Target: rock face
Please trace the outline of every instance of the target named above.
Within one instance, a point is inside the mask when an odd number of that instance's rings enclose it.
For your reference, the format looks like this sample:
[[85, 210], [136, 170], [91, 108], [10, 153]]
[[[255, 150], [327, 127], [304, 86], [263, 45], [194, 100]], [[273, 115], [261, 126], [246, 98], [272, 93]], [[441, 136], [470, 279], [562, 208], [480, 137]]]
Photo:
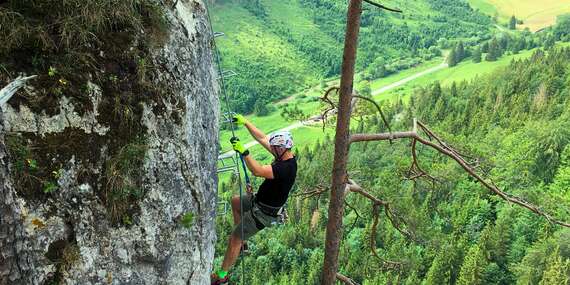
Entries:
[[[168, 86], [169, 97], [158, 103], [153, 101], [141, 102], [140, 124], [144, 127], [144, 159], [139, 170], [141, 190], [137, 199], [130, 199], [129, 214], [119, 217], [119, 223], [110, 218], [111, 205], [103, 201], [99, 191], [115, 181], [96, 179], [107, 172], [113, 139], [108, 137], [113, 126], [98, 120], [104, 90], [95, 83], [89, 83], [86, 93], [93, 106], [91, 110], [78, 112], [64, 95], [59, 103], [59, 112], [52, 114], [35, 112], [23, 105], [16, 108], [7, 104], [0, 119], [0, 284], [163, 284], [208, 284], [214, 254], [216, 193], [217, 185], [216, 160], [218, 149], [218, 127], [219, 108], [217, 84], [211, 49], [211, 35], [204, 2], [180, 0], [161, 3], [168, 26], [168, 38], [163, 46], [152, 52], [153, 65], [158, 67], [152, 80], [155, 85]], [[8, 134], [25, 134], [23, 141], [37, 140], [48, 145], [57, 137], [60, 145], [80, 138], [81, 145], [71, 147], [82, 149], [84, 153], [59, 154], [59, 161], [63, 161], [60, 170], [53, 174], [57, 185], [44, 184], [44, 191], [50, 192], [39, 199], [29, 199], [30, 195], [16, 189], [15, 185], [22, 181], [14, 175], [19, 162], [7, 157]], [[29, 167], [36, 163], [31, 160], [22, 162]]]

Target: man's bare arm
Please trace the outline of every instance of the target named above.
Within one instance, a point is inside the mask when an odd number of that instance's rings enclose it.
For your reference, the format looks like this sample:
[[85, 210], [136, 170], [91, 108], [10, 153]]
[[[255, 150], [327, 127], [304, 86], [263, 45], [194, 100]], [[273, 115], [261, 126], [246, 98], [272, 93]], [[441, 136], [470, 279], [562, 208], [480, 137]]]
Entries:
[[248, 155], [244, 157], [247, 168], [251, 171], [254, 176], [261, 177], [269, 179], [273, 179], [274, 177], [272, 167], [271, 165], [262, 165], [257, 161], [250, 155]]
[[259, 143], [267, 150], [271, 153], [271, 149], [269, 144], [269, 140], [267, 136], [267, 135], [257, 128], [251, 122], [247, 121], [245, 125], [249, 132], [255, 140]]

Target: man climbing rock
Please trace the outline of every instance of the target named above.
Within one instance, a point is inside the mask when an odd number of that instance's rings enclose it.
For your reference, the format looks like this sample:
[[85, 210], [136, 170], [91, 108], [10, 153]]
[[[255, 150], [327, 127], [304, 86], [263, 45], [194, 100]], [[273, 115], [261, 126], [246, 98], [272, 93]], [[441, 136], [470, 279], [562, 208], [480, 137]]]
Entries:
[[244, 159], [247, 167], [255, 176], [266, 178], [255, 195], [250, 191], [242, 196], [243, 209], [240, 208], [240, 196], [232, 197], [231, 205], [235, 227], [229, 239], [229, 244], [220, 270], [211, 275], [211, 285], [227, 284], [229, 277], [228, 272], [235, 263], [244, 242], [259, 231], [276, 223], [282, 213], [284, 204], [287, 200], [296, 177], [297, 166], [296, 159], [291, 150], [293, 146], [292, 135], [288, 132], [277, 132], [267, 136], [241, 115], [236, 115], [232, 120], [238, 125], [245, 125], [252, 137], [274, 156], [274, 160], [271, 165], [262, 165], [253, 158], [238, 138], [232, 138], [230, 142], [236, 152], [240, 153]]

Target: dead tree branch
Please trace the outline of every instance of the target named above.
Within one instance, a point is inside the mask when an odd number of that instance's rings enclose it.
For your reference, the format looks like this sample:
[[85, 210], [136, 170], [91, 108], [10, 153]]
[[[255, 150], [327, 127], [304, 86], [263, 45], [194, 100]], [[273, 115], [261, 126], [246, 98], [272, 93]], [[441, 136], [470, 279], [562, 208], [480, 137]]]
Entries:
[[350, 143], [366, 141], [379, 141], [393, 139], [409, 138], [422, 144], [430, 147], [456, 161], [470, 176], [474, 178], [484, 186], [507, 202], [520, 206], [529, 210], [538, 215], [543, 217], [551, 223], [566, 227], [570, 227], [570, 223], [564, 222], [556, 219], [549, 214], [540, 209], [539, 207], [528, 202], [521, 198], [506, 193], [498, 188], [493, 182], [486, 179], [477, 173], [475, 167], [469, 164], [463, 156], [457, 151], [440, 138], [424, 124], [417, 122], [420, 127], [429, 137], [434, 139], [436, 143], [433, 142], [420, 136], [415, 129], [415, 125], [413, 131], [392, 133], [368, 134], [355, 134], [350, 136]]
[[399, 262], [391, 261], [381, 258], [378, 254], [376, 250], [376, 244], [377, 228], [379, 221], [380, 209], [379, 211], [380, 205], [375, 203], [373, 206], [373, 224], [371, 228], [370, 240], [369, 245], [373, 256], [381, 262], [383, 268], [387, 270], [399, 270], [403, 267], [403, 263]]
[[302, 199], [305, 199], [317, 196], [319, 196], [324, 193], [328, 191], [330, 189], [327, 187], [322, 186], [318, 185], [320, 186], [315, 187], [315, 189], [302, 192], [297, 194], [293, 194], [292, 197], [302, 197]]
[[[400, 216], [395, 213], [388, 202], [379, 199], [365, 190], [353, 180], [349, 179], [345, 189], [345, 195], [351, 192], [359, 194], [372, 202], [372, 212], [373, 222], [369, 242], [370, 249], [373, 256], [380, 261], [382, 267], [387, 270], [399, 270], [403, 267], [403, 263], [401, 262], [386, 260], [379, 256], [376, 250], [376, 246], [375, 242], [377, 234], [377, 228], [379, 221], [380, 211], [383, 207], [386, 216], [394, 228], [400, 232], [404, 236], [412, 240], [417, 241], [415, 235], [403, 227], [405, 223]], [[314, 190], [307, 191], [294, 195], [305, 199], [317, 196], [327, 192], [329, 188], [321, 185], [317, 185]], [[354, 211], [357, 217], [350, 228], [349, 232], [352, 231], [358, 220], [363, 218], [357, 209], [345, 201], [345, 205], [353, 211]]]
[[358, 220], [362, 218], [357, 209], [351, 205], [347, 202], [345, 200], [345, 205], [351, 209], [356, 215], [356, 219], [355, 220], [352, 224], [348, 231], [348, 234], [346, 235], [350, 234], [355, 227], [358, 221]]
[[[356, 98], [367, 101], [373, 104], [376, 108], [381, 116], [381, 117], [389, 132], [389, 133], [393, 132], [391, 130], [391, 128], [382, 110], [378, 103], [370, 98], [358, 95], [353, 95], [353, 98]], [[390, 142], [391, 143], [392, 143], [391, 139]]]
[[[390, 208], [390, 203], [379, 199], [368, 192], [351, 179], [350, 178], [347, 187], [347, 191], [354, 192], [359, 194], [363, 196], [372, 201], [374, 207], [380, 206], [384, 208], [387, 217], [396, 230], [397, 230], [403, 235], [412, 240], [417, 241], [415, 235], [406, 229], [402, 227], [402, 224], [406, 225], [405, 224], [401, 217], [395, 214], [391, 207]], [[377, 221], [376, 215], [373, 208], [373, 215]], [[377, 231], [373, 230], [374, 234]]]
[[[333, 91], [339, 92], [340, 91], [340, 87], [333, 86], [326, 90], [324, 95], [320, 98], [319, 99], [325, 103], [329, 105], [328, 106], [317, 118], [322, 120], [323, 126], [323, 131], [325, 130], [326, 124], [327, 121], [330, 114], [335, 114], [338, 112], [337, 105], [333, 102], [329, 96], [333, 93]], [[356, 98], [354, 97], [358, 96], [358, 95], [354, 93], [354, 89], [351, 97], [350, 109], [352, 110], [354, 107], [356, 103]]]
[[433, 182], [438, 181], [437, 179], [429, 174], [425, 171], [419, 166], [419, 162], [417, 157], [416, 146], [417, 141], [416, 139], [412, 139], [411, 149], [412, 157], [412, 164], [409, 169], [408, 171], [407, 178], [411, 180], [415, 180], [415, 179], [423, 177], [427, 177]]
[[320, 117], [322, 121], [323, 125], [323, 133], [324, 131], [326, 126], [326, 122], [328, 117], [328, 114], [337, 110], [337, 106], [334, 103], [329, 97], [332, 92], [334, 91], [338, 92], [340, 89], [340, 87], [334, 86], [335, 87], [331, 87], [325, 91], [325, 94], [319, 99], [329, 105], [329, 107], [327, 108], [322, 112]]
[[357, 283], [352, 279], [337, 272], [336, 275], [337, 280], [338, 280], [344, 283], [344, 284], [351, 285], [360, 285]]
[[32, 79], [38, 76], [35, 75], [26, 77], [21, 76], [17, 78], [6, 86], [0, 90], [0, 107], [7, 103], [10, 98], [20, 89], [25, 86], [26, 82], [31, 79]]
[[398, 9], [392, 8], [390, 8], [378, 3], [376, 3], [370, 0], [362, 0], [365, 2], [371, 5], [378, 7], [378, 8], [393, 12], [402, 13], [402, 11]]
[[350, 136], [350, 143], [358, 142], [371, 141], [380, 141], [384, 140], [408, 138], [413, 138], [417, 136], [416, 132], [410, 131], [405, 132], [382, 133], [376, 134], [355, 134]]

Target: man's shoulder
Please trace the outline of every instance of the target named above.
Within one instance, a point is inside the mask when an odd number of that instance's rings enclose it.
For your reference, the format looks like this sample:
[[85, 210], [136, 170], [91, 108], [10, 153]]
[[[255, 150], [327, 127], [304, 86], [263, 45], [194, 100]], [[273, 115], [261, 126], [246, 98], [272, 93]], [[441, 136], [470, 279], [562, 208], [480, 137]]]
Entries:
[[284, 178], [285, 176], [289, 176], [294, 175], [295, 172], [296, 174], [297, 167], [297, 163], [295, 157], [286, 160], [274, 162], [273, 167], [274, 171], [278, 172], [280, 177], [278, 178]]
[[292, 158], [282, 161], [280, 161], [276, 162], [283, 166], [294, 166], [292, 165], [296, 166], [297, 164], [296, 157], [292, 157]]

